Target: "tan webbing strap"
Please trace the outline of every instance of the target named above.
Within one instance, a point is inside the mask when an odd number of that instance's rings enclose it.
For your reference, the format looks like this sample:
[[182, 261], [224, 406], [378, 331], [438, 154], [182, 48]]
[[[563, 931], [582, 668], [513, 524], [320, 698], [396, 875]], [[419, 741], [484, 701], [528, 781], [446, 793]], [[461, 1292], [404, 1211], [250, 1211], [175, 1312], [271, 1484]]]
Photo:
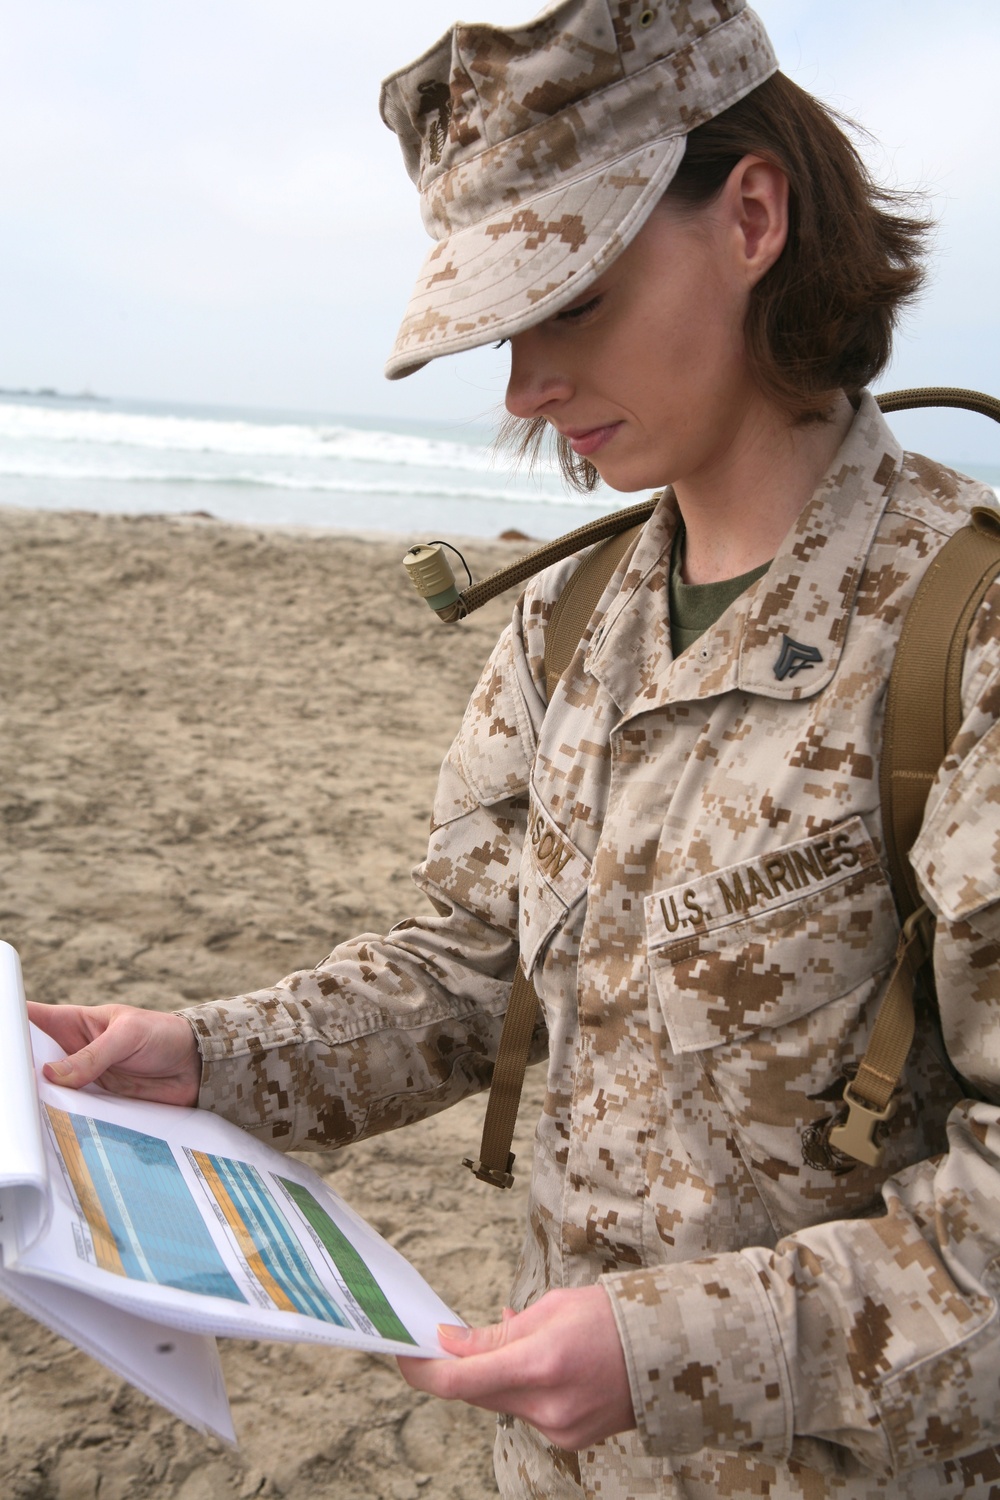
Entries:
[[929, 789], [961, 724], [961, 678], [967, 634], [971, 621], [1000, 565], [1000, 515], [977, 507], [972, 520], [949, 540], [929, 567], [907, 612], [887, 693], [880, 785], [885, 827], [884, 834], [892, 886], [903, 918], [918, 907], [921, 900], [908, 856], [918, 834]]
[[914, 988], [919, 970], [930, 954], [934, 921], [922, 901], [908, 856], [918, 835], [929, 789], [961, 725], [961, 679], [967, 636], [973, 617], [1000, 568], [1000, 514], [977, 507], [971, 522], [951, 538], [929, 567], [908, 610], [888, 687], [880, 776], [884, 839], [892, 886], [903, 923], [894, 970], [855, 1079], [844, 1088], [848, 1120], [830, 1132], [830, 1144], [844, 1154], [873, 1167], [880, 1163], [884, 1150], [877, 1143], [877, 1127], [895, 1112], [895, 1095], [914, 1034]]
[[[463, 1162], [480, 1180], [500, 1188], [512, 1187], [514, 1156], [511, 1148], [520, 1099], [538, 1012], [538, 1000], [532, 981], [525, 976], [519, 959], [502, 1028], [487, 1105], [478, 1160], [464, 1157]], [[546, 630], [544, 665], [549, 699], [569, 665], [613, 573], [640, 530], [642, 525], [623, 531], [593, 548], [567, 583], [556, 602]]]
[[538, 1012], [538, 1002], [533, 983], [525, 976], [519, 958], [503, 1024], [491, 1081], [478, 1160], [463, 1157], [463, 1163], [481, 1180], [499, 1188], [509, 1188], [514, 1184], [513, 1167], [515, 1156], [511, 1148], [522, 1089]]
[[608, 583], [628, 548], [633, 544], [642, 528], [640, 524], [617, 534], [603, 544], [592, 549], [562, 591], [554, 606], [546, 629], [545, 656], [544, 662], [548, 697], [550, 701], [559, 681], [569, 666]]
[[917, 974], [931, 951], [932, 920], [925, 905], [909, 916], [900, 934], [893, 973], [881, 1003], [865, 1053], [854, 1080], [845, 1085], [843, 1097], [848, 1106], [847, 1120], [830, 1131], [829, 1144], [842, 1153], [868, 1166], [878, 1166], [885, 1150], [877, 1141], [877, 1127], [894, 1114], [897, 1100], [893, 1097], [912, 1044], [915, 1025], [913, 995]]

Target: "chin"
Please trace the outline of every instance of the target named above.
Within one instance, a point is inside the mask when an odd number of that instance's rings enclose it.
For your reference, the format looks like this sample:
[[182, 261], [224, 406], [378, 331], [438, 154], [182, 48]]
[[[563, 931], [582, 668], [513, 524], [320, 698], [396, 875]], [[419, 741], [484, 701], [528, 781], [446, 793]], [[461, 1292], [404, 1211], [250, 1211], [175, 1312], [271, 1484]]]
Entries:
[[665, 482], [661, 473], [654, 474], [646, 471], [628, 472], [611, 464], [594, 463], [590, 461], [597, 470], [604, 485], [618, 493], [625, 494], [636, 494], [662, 488]]

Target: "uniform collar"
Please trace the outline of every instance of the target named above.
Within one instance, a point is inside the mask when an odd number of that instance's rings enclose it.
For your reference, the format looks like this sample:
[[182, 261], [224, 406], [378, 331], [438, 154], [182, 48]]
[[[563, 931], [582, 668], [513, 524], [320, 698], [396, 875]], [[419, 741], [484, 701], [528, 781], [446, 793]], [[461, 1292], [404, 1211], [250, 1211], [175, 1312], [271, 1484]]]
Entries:
[[674, 661], [670, 647], [668, 588], [671, 545], [679, 516], [673, 494], [667, 490], [632, 552], [618, 597], [592, 640], [585, 664], [625, 713], [637, 713], [670, 702], [699, 699], [735, 690], [791, 701], [811, 697], [827, 685], [838, 669], [857, 590], [874, 535], [901, 467], [902, 452], [870, 393], [865, 392], [854, 420], [828, 472], [792, 527], [767, 573], [734, 602], [696, 644]]

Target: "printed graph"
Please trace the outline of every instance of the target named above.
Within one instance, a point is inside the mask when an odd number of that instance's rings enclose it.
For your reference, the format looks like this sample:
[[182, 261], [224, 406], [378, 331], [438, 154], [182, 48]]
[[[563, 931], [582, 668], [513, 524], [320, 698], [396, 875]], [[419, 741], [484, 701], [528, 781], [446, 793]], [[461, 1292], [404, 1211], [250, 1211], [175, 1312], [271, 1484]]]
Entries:
[[409, 1343], [416, 1342], [398, 1317], [366, 1263], [314, 1196], [299, 1183], [279, 1177], [281, 1184], [295, 1203], [337, 1268], [347, 1288], [379, 1334], [386, 1338]]
[[[232, 1249], [231, 1271], [203, 1216], [196, 1194], [167, 1141], [127, 1127], [46, 1106], [46, 1115], [62, 1166], [80, 1216], [76, 1233], [78, 1254], [115, 1275], [245, 1304], [252, 1301], [344, 1328], [365, 1327], [385, 1338], [407, 1344], [415, 1343], [363, 1258], [312, 1192], [293, 1180], [274, 1176], [270, 1186], [262, 1173], [244, 1161], [192, 1150], [184, 1152]], [[325, 1257], [326, 1279], [318, 1267]]]
[[69, 1183], [88, 1227], [96, 1265], [119, 1276], [245, 1303], [247, 1299], [225, 1266], [167, 1142], [134, 1130], [46, 1106], [46, 1112]]
[[245, 1265], [276, 1307], [349, 1328], [349, 1320], [319, 1278], [294, 1230], [259, 1172], [244, 1162], [194, 1151], [187, 1153], [238, 1246]]

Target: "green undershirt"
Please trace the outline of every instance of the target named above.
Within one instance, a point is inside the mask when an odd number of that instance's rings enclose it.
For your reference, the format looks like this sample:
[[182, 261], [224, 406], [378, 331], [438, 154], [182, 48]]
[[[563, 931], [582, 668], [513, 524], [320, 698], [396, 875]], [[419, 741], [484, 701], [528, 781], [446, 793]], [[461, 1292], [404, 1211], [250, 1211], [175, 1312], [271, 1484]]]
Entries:
[[701, 585], [684, 583], [682, 576], [684, 553], [684, 527], [679, 526], [672, 549], [669, 600], [672, 651], [675, 657], [693, 645], [722, 615], [731, 603], [767, 571], [769, 562], [737, 577]]

